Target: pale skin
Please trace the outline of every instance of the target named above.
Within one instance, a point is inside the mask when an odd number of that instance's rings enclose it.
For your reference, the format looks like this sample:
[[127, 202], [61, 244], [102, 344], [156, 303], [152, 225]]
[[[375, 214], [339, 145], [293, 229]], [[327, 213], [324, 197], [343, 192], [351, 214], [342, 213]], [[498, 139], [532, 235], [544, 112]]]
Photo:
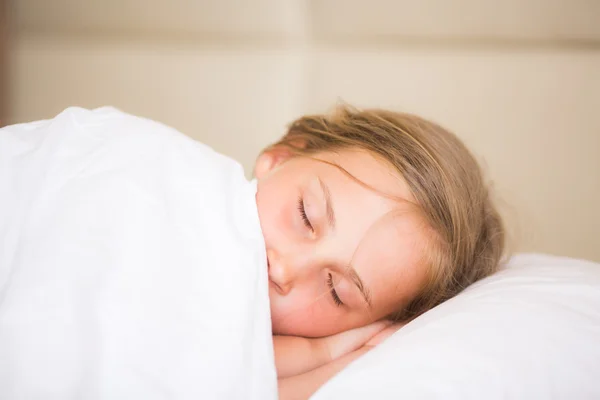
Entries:
[[306, 338], [294, 336], [283, 336], [277, 335], [273, 337], [280, 399], [305, 399], [309, 397], [324, 383], [331, 378], [351, 362], [384, 340], [399, 329], [403, 324], [393, 324], [388, 321], [380, 321], [360, 328], [356, 328], [339, 334], [321, 338]]
[[[386, 317], [412, 299], [426, 277], [421, 263], [425, 234], [422, 222], [413, 211], [414, 200], [406, 183], [392, 167], [364, 151], [352, 150], [319, 153], [310, 158], [293, 156], [282, 147], [261, 154], [254, 170], [258, 181], [256, 200], [266, 246], [269, 272], [269, 292], [280, 399], [307, 398], [331, 377], [400, 327], [385, 321]], [[372, 189], [365, 187], [331, 164], [339, 166]]]

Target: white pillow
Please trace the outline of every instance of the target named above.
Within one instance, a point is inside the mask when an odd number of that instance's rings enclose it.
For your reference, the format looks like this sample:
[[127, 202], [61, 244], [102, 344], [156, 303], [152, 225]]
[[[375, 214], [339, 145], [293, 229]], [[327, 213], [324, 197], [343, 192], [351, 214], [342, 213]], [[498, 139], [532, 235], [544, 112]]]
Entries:
[[315, 394], [314, 399], [349, 399], [360, 398], [383, 399], [594, 399], [600, 399], [600, 265], [591, 262], [534, 254], [515, 256], [506, 268], [494, 275], [473, 285], [459, 295], [418, 318], [399, 331], [381, 345], [351, 365]]

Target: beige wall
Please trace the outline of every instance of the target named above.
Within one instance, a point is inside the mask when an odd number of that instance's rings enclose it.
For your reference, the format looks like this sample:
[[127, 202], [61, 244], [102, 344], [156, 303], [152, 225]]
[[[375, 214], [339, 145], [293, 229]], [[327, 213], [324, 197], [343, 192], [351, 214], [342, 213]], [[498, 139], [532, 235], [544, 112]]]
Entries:
[[7, 107], [8, 99], [8, 67], [9, 63], [7, 58], [8, 54], [8, 32], [9, 34], [8, 25], [8, 4], [6, 0], [0, 0], [0, 127], [1, 127], [7, 124], [8, 111]]
[[444, 124], [464, 139], [482, 161], [499, 194], [518, 250], [532, 250], [600, 260], [600, 1], [592, 0], [426, 0], [418, 1], [352, 0], [194, 0], [12, 0], [13, 35], [10, 70], [10, 119], [14, 122], [50, 117], [69, 105], [92, 107], [108, 104], [165, 122], [241, 161], [249, 171], [258, 150], [281, 135], [287, 122], [305, 112], [322, 111], [340, 99], [362, 106], [380, 106], [418, 113]]

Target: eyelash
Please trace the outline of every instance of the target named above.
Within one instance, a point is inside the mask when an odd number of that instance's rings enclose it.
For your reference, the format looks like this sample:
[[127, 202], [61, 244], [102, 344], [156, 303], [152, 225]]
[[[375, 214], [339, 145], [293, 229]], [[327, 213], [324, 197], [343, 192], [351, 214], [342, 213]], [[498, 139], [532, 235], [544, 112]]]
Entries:
[[328, 275], [327, 283], [330, 289], [331, 294], [336, 305], [336, 306], [340, 306], [344, 304], [343, 303], [339, 297], [334, 287], [332, 274], [330, 272]]
[[298, 197], [298, 205], [297, 207], [300, 213], [302, 219], [307, 228], [308, 228], [312, 231], [314, 231], [314, 229], [307, 215], [302, 197]]

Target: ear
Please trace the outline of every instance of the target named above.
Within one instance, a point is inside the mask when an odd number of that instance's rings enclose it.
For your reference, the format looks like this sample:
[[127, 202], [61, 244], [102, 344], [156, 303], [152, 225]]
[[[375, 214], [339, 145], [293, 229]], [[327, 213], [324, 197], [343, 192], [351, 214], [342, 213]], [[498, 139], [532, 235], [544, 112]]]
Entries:
[[254, 174], [257, 179], [261, 179], [271, 172], [271, 171], [284, 162], [292, 157], [291, 151], [286, 148], [282, 146], [276, 146], [264, 152], [257, 158], [254, 169]]

